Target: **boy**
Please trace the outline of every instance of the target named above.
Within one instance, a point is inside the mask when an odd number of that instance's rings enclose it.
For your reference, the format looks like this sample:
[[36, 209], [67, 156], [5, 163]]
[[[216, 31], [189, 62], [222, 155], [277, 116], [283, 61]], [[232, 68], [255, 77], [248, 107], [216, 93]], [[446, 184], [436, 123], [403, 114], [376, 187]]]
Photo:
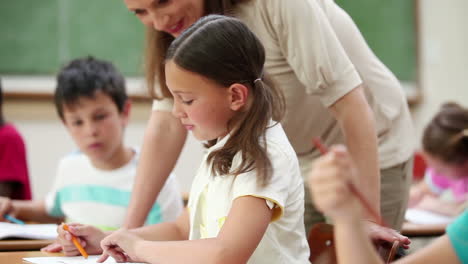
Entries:
[[[61, 70], [58, 76], [54, 99], [58, 115], [80, 150], [63, 158], [59, 164], [54, 185], [44, 200], [28, 201], [19, 201], [0, 198], [0, 218], [7, 212], [22, 220], [40, 222], [59, 222], [64, 219], [68, 222], [76, 222], [92, 225], [104, 230], [114, 230], [120, 227], [123, 223], [129, 201], [137, 166], [138, 152], [134, 149], [123, 144], [124, 129], [128, 123], [131, 104], [126, 94], [124, 77], [108, 62], [88, 57], [72, 61]], [[163, 188], [146, 221], [149, 224], [175, 220], [182, 210], [182, 199], [174, 178], [172, 176]]]

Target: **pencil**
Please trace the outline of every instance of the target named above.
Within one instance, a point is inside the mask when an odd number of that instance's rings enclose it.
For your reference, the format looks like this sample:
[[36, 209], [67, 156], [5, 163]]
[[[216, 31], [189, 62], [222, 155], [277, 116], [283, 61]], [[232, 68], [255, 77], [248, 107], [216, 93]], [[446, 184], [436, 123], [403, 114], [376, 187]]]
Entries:
[[[379, 225], [386, 227], [388, 227], [385, 223], [380, 215], [375, 211], [367, 200], [362, 194], [355, 186], [352, 182], [348, 182], [348, 187], [353, 195], [355, 195], [360, 201], [363, 206], [375, 219]], [[312, 141], [314, 145], [318, 148], [322, 155], [325, 155], [328, 151], [326, 147], [321, 143], [320, 139], [316, 137]]]
[[4, 218], [9, 221], [16, 224], [24, 225], [26, 224], [22, 221], [8, 214], [4, 214]]
[[[81, 245], [78, 240], [74, 235], [70, 233], [70, 234], [72, 237], [72, 241], [75, 246], [79, 251], [84, 258], [87, 259], [88, 257], [88, 255], [84, 248]], [[67, 224], [63, 223], [63, 228], [64, 230], [69, 231], [69, 228]]]

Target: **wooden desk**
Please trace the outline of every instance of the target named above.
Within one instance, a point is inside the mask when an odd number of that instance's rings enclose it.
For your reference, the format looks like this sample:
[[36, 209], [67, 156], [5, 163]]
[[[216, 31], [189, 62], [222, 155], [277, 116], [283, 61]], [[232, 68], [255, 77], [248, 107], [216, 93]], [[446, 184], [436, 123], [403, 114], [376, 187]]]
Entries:
[[439, 236], [445, 234], [445, 230], [447, 226], [446, 224], [417, 224], [406, 222], [403, 225], [402, 232], [401, 230], [402, 235], [409, 236]]
[[63, 256], [63, 254], [59, 253], [45, 253], [38, 251], [18, 251], [16, 252], [0, 252], [0, 263], [11, 264], [22, 264], [31, 263], [29, 262], [23, 261], [23, 258], [30, 257], [43, 257], [50, 256], [48, 257], [57, 256]]
[[54, 240], [42, 240], [18, 239], [16, 240], [0, 240], [0, 251], [11, 251], [30, 250], [38, 250], [54, 242]]

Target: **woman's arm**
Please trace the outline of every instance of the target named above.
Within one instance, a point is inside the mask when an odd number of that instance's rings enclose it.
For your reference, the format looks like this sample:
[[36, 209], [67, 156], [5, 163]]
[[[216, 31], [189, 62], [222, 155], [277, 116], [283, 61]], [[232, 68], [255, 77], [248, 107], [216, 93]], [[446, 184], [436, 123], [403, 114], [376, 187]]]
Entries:
[[133, 228], [141, 226], [145, 221], [149, 211], [154, 203], [167, 178], [173, 169], [185, 142], [187, 131], [184, 129], [179, 120], [172, 116], [171, 112], [156, 111], [152, 111], [145, 133], [144, 140], [138, 164], [137, 173], [130, 203], [124, 225], [127, 228]]
[[[366, 99], [364, 95], [362, 87], [358, 86], [350, 92], [345, 95], [329, 108], [339, 123], [344, 135], [347, 147], [358, 170], [357, 185], [362, 193], [370, 203], [375, 211], [380, 214], [380, 174], [378, 162], [377, 137], [374, 117]], [[365, 212], [365, 218], [374, 220], [371, 214]]]
[[109, 253], [118, 259], [124, 257], [114, 249], [118, 248], [129, 255], [132, 260], [143, 261], [151, 263], [241, 263], [246, 263], [260, 242], [271, 220], [272, 212], [268, 207], [264, 199], [250, 196], [244, 196], [236, 199], [220, 232], [217, 237], [213, 238], [184, 241], [173, 241], [165, 242], [144, 240], [121, 233], [117, 233], [106, 238], [101, 244], [105, 250], [105, 253]]

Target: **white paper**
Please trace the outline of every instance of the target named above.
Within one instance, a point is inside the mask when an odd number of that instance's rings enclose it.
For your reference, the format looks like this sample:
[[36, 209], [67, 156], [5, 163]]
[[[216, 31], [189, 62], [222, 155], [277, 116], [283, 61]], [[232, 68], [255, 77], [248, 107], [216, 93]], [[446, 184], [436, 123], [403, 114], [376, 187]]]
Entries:
[[23, 225], [10, 223], [0, 222], [0, 239], [8, 238], [11, 237], [33, 239], [55, 239], [57, 236], [57, 231], [56, 233], [57, 225], [55, 224], [27, 224]]
[[[86, 260], [85, 258], [81, 256], [73, 257], [40, 257], [28, 258], [24, 258], [22, 259], [31, 263], [40, 264], [92, 264], [97, 263], [96, 261], [98, 260], [100, 256], [99, 255], [95, 255], [93, 256], [89, 256]], [[111, 257], [110, 257], [103, 263], [118, 263]], [[132, 264], [142, 264], [144, 263], [130, 263]], [[127, 264], [125, 263], [120, 263], [123, 264]]]
[[410, 208], [408, 210], [407, 208], [405, 215], [405, 219], [409, 222], [419, 224], [448, 224], [454, 220], [455, 218], [424, 210], [420, 209]]

